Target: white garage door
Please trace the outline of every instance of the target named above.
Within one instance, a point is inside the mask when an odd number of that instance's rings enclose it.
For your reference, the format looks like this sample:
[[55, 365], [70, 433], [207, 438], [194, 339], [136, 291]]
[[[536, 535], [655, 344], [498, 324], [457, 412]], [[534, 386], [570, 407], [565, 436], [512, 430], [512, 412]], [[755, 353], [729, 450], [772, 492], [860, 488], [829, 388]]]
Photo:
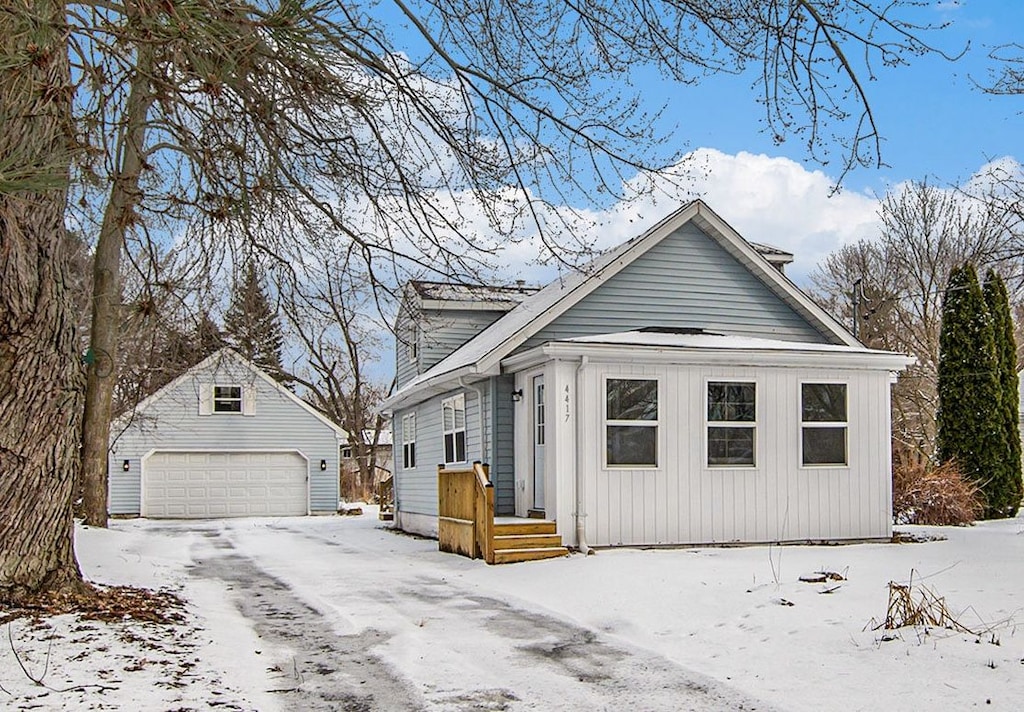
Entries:
[[209, 518], [251, 516], [282, 516], [307, 514], [307, 464], [305, 458], [294, 452], [156, 452], [145, 460], [142, 478], [142, 516], [158, 518]]

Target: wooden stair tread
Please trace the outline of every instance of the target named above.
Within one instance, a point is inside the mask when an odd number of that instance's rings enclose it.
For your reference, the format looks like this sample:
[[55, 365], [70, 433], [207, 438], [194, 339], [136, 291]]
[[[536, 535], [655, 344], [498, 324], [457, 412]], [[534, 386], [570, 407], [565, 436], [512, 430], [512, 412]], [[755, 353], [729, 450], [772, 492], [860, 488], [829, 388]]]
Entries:
[[529, 522], [518, 522], [512, 523], [506, 522], [494, 524], [494, 536], [519, 535], [555, 534], [557, 530], [555, 523], [541, 520]]
[[568, 550], [565, 546], [552, 547], [529, 548], [515, 549], [495, 549], [494, 554], [494, 564], [521, 562], [561, 557], [568, 555]]
[[561, 537], [556, 534], [529, 534], [521, 535], [517, 534], [515, 535], [498, 535], [494, 537], [494, 546], [495, 550], [509, 549], [528, 549], [558, 547], [562, 547]]

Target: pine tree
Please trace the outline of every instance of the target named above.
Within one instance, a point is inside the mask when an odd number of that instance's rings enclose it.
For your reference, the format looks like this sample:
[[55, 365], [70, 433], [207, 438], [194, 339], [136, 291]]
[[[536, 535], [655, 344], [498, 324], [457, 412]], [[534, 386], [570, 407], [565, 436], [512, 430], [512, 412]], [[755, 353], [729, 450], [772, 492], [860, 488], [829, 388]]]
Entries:
[[1002, 480], [999, 495], [998, 505], [1005, 517], [1015, 516], [1024, 495], [1024, 484], [1022, 480], [1021, 445], [1019, 426], [1019, 402], [1016, 346], [1007, 290], [1001, 277], [993, 270], [988, 270], [983, 289], [988, 311], [992, 319], [997, 361], [997, 369], [1000, 393], [999, 416], [1003, 426], [1005, 446]]
[[997, 360], [992, 325], [974, 267], [968, 264], [952, 270], [944, 296], [938, 374], [939, 401], [937, 447], [939, 462], [955, 461], [963, 474], [980, 488], [986, 498], [985, 519], [1003, 516], [1004, 498], [1000, 491], [1003, 482], [1002, 469], [1006, 451], [1005, 432], [998, 405], [1001, 401], [997, 373]]
[[230, 305], [225, 315], [224, 334], [228, 343], [243, 356], [253, 362], [276, 380], [287, 385], [291, 379], [283, 370], [281, 354], [283, 343], [283, 333], [277, 312], [271, 306], [255, 265], [251, 262], [246, 265], [242, 277], [235, 282]]

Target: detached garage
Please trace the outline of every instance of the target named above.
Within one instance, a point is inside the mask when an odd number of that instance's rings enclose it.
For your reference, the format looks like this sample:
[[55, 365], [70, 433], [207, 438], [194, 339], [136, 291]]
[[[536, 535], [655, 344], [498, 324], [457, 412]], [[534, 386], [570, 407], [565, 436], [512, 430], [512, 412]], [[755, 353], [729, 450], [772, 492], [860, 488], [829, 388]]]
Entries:
[[115, 515], [140, 515], [144, 517], [194, 519], [255, 516], [296, 516], [337, 511], [339, 445], [347, 440], [344, 431], [234, 351], [226, 349], [211, 356], [149, 398], [114, 424], [109, 460], [110, 514]]

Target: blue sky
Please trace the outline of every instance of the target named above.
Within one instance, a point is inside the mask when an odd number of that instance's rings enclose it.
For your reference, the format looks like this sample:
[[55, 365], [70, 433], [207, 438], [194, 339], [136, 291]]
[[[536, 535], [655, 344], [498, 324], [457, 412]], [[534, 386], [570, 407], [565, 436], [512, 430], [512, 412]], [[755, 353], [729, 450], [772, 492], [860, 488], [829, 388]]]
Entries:
[[[986, 95], [975, 84], [988, 82], [995, 63], [988, 56], [994, 48], [1015, 42], [1024, 42], [1024, 3], [1017, 0], [964, 0], [960, 2], [935, 2], [915, 13], [926, 21], [951, 23], [947, 28], [927, 33], [934, 45], [953, 55], [969, 47], [963, 56], [953, 63], [939, 56], [911, 57], [909, 66], [879, 69], [876, 80], [869, 83], [870, 99], [884, 138], [882, 157], [887, 166], [875, 169], [857, 168], [845, 181], [846, 189], [883, 192], [888, 184], [933, 176], [941, 183], [953, 183], [967, 178], [988, 160], [1008, 155], [1024, 160], [1024, 97]], [[700, 87], [682, 90], [688, 101], [717, 108], [711, 113], [692, 112], [681, 123], [679, 135], [693, 147], [710, 147], [732, 154], [742, 151], [789, 157], [812, 169], [822, 167], [809, 160], [798, 139], [776, 146], [763, 131], [762, 113], [751, 101], [750, 78], [722, 76], [708, 79]], [[824, 166], [825, 172], [835, 172], [831, 166]], [[656, 83], [650, 89], [660, 91]]]

